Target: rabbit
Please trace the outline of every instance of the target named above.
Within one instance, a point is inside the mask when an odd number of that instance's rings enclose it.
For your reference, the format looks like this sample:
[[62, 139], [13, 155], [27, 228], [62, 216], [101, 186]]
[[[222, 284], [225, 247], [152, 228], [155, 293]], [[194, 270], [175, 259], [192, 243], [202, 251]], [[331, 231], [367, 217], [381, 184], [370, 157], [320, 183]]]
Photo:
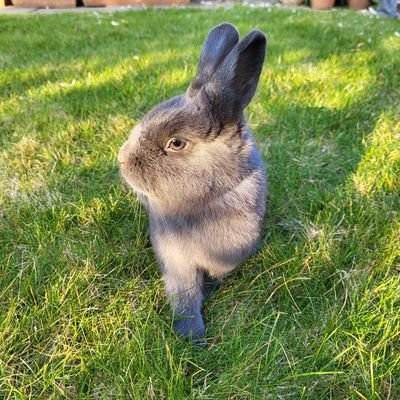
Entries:
[[228, 274], [254, 254], [259, 244], [262, 224], [266, 208], [266, 172], [262, 161], [242, 112], [254, 96], [265, 57], [266, 45], [265, 35], [260, 30], [253, 30], [239, 42], [239, 33], [233, 25], [223, 23], [213, 28], [204, 42], [196, 76], [184, 94], [162, 102], [149, 112], [133, 129], [128, 139], [121, 147], [118, 156], [122, 176], [141, 200], [149, 216], [149, 229], [152, 246], [160, 267], [168, 299], [174, 315], [174, 330], [179, 336], [193, 340], [204, 338], [206, 331], [201, 311], [205, 296]]

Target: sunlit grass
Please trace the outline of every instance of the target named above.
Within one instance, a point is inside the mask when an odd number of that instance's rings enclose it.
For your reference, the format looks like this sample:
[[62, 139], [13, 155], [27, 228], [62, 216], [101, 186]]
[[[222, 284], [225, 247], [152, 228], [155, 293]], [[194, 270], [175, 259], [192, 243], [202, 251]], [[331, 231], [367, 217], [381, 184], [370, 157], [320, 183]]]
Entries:
[[391, 115], [383, 113], [378, 121], [374, 131], [368, 140], [367, 145], [367, 150], [363, 159], [360, 163], [354, 177], [354, 182], [357, 189], [364, 194], [372, 194], [376, 192], [391, 192], [400, 193], [400, 123], [398, 119], [398, 112]]
[[[147, 10], [127, 13], [37, 16], [0, 16], [0, 302], [0, 397], [7, 399], [114, 399], [118, 398], [151, 399], [399, 399], [400, 388], [400, 125], [400, 45], [397, 22], [367, 17], [342, 10], [324, 13], [283, 9], [251, 9], [238, 7], [214, 10]], [[157, 102], [183, 92], [194, 75], [203, 39], [210, 28], [223, 20], [236, 24], [243, 35], [256, 26], [266, 32], [269, 41], [268, 56], [255, 99], [246, 113], [268, 168], [270, 196], [263, 243], [258, 254], [230, 277], [207, 303], [204, 312], [208, 330], [208, 346], [202, 349], [175, 337], [160, 275], [147, 236], [147, 217], [137, 200], [121, 183], [115, 155], [134, 124]]]

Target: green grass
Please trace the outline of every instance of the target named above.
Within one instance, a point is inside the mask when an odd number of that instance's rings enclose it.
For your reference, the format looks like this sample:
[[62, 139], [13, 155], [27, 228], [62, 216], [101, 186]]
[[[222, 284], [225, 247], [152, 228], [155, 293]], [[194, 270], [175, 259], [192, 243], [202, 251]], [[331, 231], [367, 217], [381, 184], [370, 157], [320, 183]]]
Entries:
[[[277, 9], [250, 9], [237, 7], [229, 10], [150, 10], [113, 14], [78, 14], [0, 16], [0, 397], [6, 399], [333, 399], [400, 399], [400, 40], [394, 33], [400, 30], [399, 22], [367, 17], [343, 10], [323, 13]], [[147, 217], [137, 201], [122, 185], [115, 157], [133, 124], [156, 102], [184, 91], [193, 76], [202, 42], [209, 29], [224, 20], [237, 25], [243, 35], [255, 26], [265, 31], [269, 41], [268, 55], [257, 95], [246, 113], [269, 170], [270, 200], [263, 244], [259, 254], [226, 280], [218, 292], [207, 302], [204, 313], [208, 329], [208, 348], [199, 348], [176, 337], [171, 328], [171, 317], [146, 230]]]

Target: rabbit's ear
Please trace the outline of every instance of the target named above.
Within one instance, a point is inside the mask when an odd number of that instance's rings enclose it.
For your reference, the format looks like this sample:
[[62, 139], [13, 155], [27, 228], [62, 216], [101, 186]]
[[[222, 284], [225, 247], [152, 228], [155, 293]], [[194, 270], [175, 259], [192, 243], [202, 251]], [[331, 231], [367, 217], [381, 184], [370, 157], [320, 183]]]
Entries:
[[204, 86], [199, 94], [202, 100], [207, 102], [209, 107], [215, 118], [222, 123], [235, 122], [239, 120], [245, 107], [249, 104], [255, 93], [264, 61], [267, 43], [265, 35], [260, 30], [254, 30], [238, 43], [225, 59], [214, 74], [211, 80]]
[[187, 95], [190, 97], [194, 97], [205, 83], [209, 81], [214, 73], [229, 53], [239, 41], [239, 33], [233, 25], [226, 23], [222, 23], [211, 30], [208, 35], [204, 43], [199, 63], [196, 77], [187, 90]]

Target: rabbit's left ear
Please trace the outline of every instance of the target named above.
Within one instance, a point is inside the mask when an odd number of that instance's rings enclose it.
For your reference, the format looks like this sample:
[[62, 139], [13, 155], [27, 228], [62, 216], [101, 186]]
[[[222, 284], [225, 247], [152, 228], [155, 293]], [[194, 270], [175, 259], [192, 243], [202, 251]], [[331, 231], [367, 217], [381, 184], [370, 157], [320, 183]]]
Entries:
[[222, 123], [237, 122], [240, 118], [245, 107], [249, 104], [255, 93], [264, 61], [267, 41], [265, 36], [260, 30], [253, 30], [232, 49], [213, 75], [210, 81], [199, 91], [199, 96], [202, 102], [206, 102], [205, 106], [210, 109], [215, 119]]
[[239, 41], [239, 34], [237, 30], [233, 25], [227, 23], [223, 23], [211, 29], [204, 43], [198, 67], [197, 75], [190, 85], [187, 91], [187, 95], [190, 99], [195, 96], [204, 84], [210, 81], [211, 77], [229, 53]]

